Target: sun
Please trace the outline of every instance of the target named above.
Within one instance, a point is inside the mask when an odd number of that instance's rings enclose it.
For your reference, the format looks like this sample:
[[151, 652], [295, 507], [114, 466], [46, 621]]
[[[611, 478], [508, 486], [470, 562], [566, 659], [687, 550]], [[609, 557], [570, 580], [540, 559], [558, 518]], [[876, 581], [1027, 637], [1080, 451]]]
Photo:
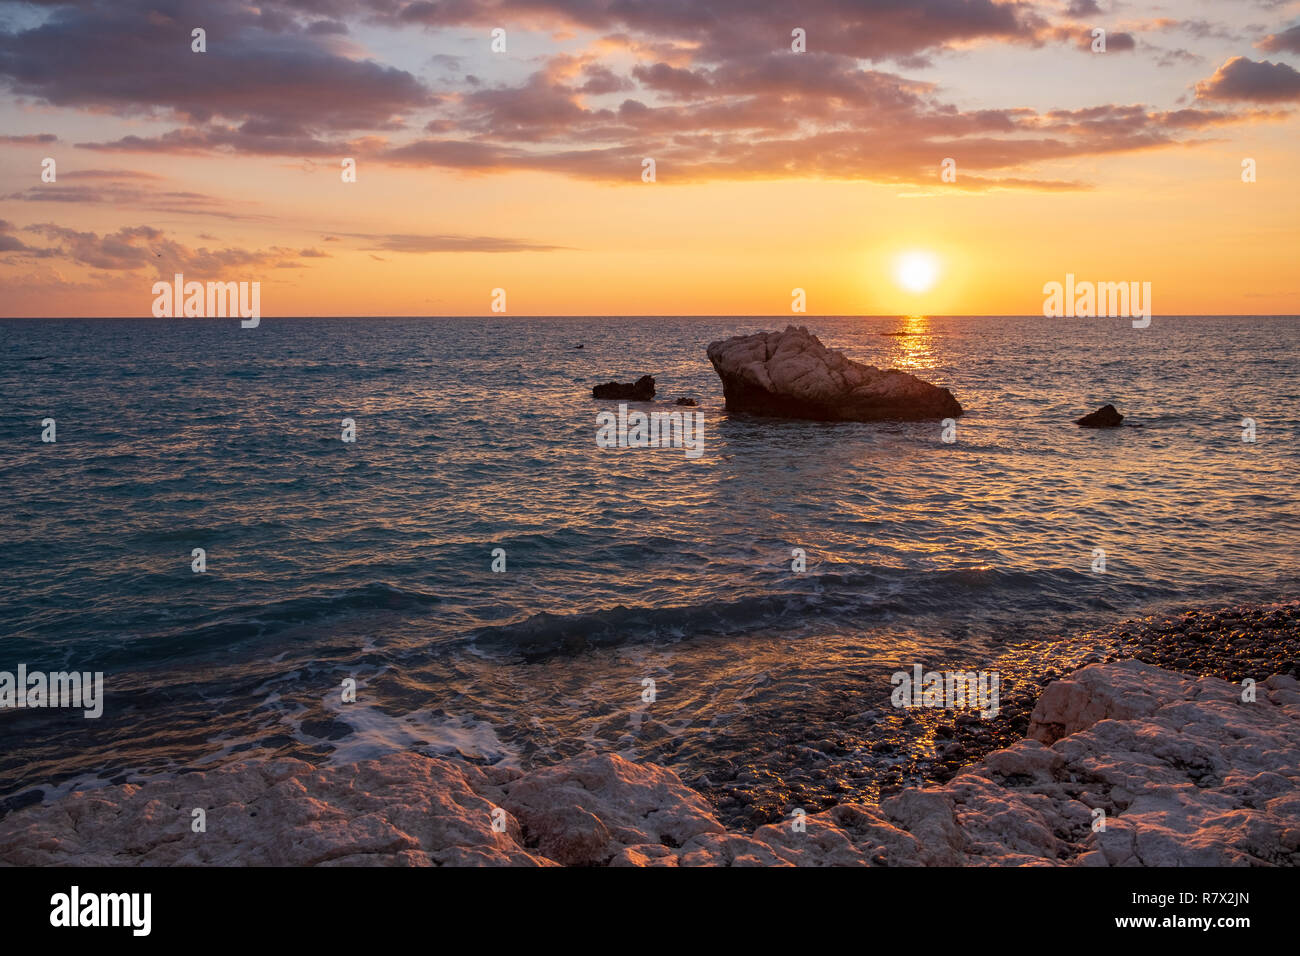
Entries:
[[903, 288], [916, 293], [925, 292], [933, 286], [939, 275], [939, 263], [937, 257], [928, 252], [914, 251], [900, 255], [895, 262], [895, 279]]

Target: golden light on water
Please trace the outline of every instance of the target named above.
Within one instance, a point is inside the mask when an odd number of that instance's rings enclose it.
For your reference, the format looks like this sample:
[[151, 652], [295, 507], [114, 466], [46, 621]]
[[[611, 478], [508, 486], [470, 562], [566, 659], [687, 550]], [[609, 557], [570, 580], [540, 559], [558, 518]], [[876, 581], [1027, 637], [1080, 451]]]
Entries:
[[891, 367], [914, 372], [931, 367], [933, 363], [932, 338], [932, 327], [927, 317], [923, 315], [912, 315], [904, 317], [902, 326], [898, 331], [903, 333], [893, 338], [896, 347]]

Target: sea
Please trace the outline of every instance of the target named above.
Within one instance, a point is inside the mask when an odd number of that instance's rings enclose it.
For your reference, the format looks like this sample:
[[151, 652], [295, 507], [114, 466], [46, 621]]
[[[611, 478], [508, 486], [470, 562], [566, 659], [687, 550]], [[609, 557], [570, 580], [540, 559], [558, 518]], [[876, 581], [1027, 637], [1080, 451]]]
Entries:
[[[892, 675], [920, 666], [1019, 675], [1117, 621], [1186, 608], [1297, 597], [1300, 554], [1300, 318], [1157, 316], [1142, 330], [1127, 320], [1018, 317], [466, 317], [265, 318], [251, 330], [230, 319], [0, 319], [0, 670], [103, 672], [103, 715], [67, 708], [0, 708], [0, 812], [85, 788], [281, 757], [325, 766], [407, 749], [525, 770], [593, 750], [664, 765], [750, 823], [788, 812], [791, 804], [868, 798], [932, 737], [897, 738]], [[909, 372], [952, 389], [966, 413], [952, 422], [836, 423], [767, 419], [729, 412], [705, 349], [712, 340], [801, 324], [854, 360]], [[701, 415], [703, 449], [600, 447], [594, 384], [654, 376], [656, 400], [628, 408]], [[1119, 429], [1080, 429], [1072, 420], [1111, 402], [1127, 417]]]

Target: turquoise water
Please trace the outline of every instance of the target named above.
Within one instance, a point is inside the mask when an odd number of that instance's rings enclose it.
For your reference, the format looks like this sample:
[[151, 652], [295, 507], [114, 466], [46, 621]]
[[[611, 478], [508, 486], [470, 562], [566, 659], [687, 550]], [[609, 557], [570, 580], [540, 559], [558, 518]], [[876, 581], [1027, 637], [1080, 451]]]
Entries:
[[[255, 754], [339, 761], [412, 745], [529, 765], [593, 746], [671, 763], [691, 781], [746, 762], [768, 727], [830, 703], [861, 711], [888, 701], [888, 671], [916, 660], [983, 666], [1005, 638], [1075, 632], [1131, 614], [1184, 604], [1295, 597], [1297, 580], [1300, 324], [1295, 318], [1157, 318], [1143, 331], [1121, 319], [797, 317], [832, 348], [951, 387], [965, 409], [954, 444], [941, 442], [939, 423], [834, 424], [762, 420], [727, 414], [704, 348], [712, 339], [785, 326], [790, 318], [264, 319], [257, 330], [214, 320], [0, 320], [0, 493], [0, 668], [103, 670], [108, 702], [98, 721], [54, 710], [0, 712], [0, 796], [193, 767]], [[677, 449], [598, 449], [592, 384], [654, 374], [664, 409], [678, 396], [696, 397], [705, 422], [704, 455], [693, 460]], [[1070, 420], [1111, 401], [1138, 427], [1082, 431]], [[359, 681], [358, 702], [343, 705], [338, 688], [347, 677]], [[57, 443], [41, 443], [43, 418], [57, 420]], [[207, 573], [191, 572], [192, 548], [206, 549]], [[791, 572], [792, 548], [807, 551], [807, 572]], [[341, 442], [342, 418], [356, 421], [356, 443]], [[1257, 441], [1242, 442], [1242, 417], [1256, 420]], [[643, 679], [656, 680], [658, 700], [642, 701]], [[505, 550], [505, 573], [492, 572], [494, 548]], [[1096, 548], [1106, 550], [1106, 573], [1092, 570]]]

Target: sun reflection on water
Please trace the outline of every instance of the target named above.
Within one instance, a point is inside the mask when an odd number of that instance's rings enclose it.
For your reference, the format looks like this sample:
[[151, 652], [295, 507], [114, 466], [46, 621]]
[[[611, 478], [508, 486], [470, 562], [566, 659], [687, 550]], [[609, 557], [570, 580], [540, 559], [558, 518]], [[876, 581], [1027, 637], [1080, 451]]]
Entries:
[[891, 367], [911, 372], [932, 368], [934, 364], [933, 344], [933, 330], [928, 318], [922, 315], [903, 316], [902, 326], [893, 332], [894, 347], [891, 358]]

